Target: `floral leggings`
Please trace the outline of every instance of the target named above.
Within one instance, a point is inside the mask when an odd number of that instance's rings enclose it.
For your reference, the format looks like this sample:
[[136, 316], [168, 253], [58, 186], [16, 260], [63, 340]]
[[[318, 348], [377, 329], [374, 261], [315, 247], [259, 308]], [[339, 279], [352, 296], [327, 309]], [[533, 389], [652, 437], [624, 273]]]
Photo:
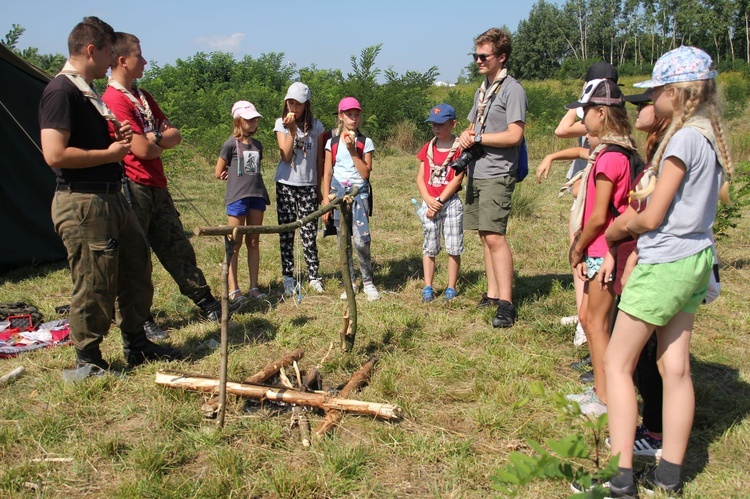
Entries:
[[[318, 205], [318, 191], [317, 186], [296, 186], [276, 182], [276, 196], [278, 221], [280, 225], [289, 223], [306, 216], [315, 211]], [[309, 280], [318, 279], [319, 261], [316, 239], [317, 235], [317, 225], [314, 221], [300, 228], [300, 234], [304, 256], [307, 266]], [[282, 268], [282, 275], [294, 277], [294, 235], [296, 231], [280, 233], [280, 248]]]

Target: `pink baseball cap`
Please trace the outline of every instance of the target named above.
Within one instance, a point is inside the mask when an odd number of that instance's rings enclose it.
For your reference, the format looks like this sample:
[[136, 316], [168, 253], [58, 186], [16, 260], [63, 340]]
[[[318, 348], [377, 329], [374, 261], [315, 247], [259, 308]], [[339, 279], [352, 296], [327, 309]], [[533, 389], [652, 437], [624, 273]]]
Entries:
[[338, 113], [345, 111], [353, 109], [362, 110], [360, 103], [353, 97], [345, 97], [339, 102], [338, 109]]

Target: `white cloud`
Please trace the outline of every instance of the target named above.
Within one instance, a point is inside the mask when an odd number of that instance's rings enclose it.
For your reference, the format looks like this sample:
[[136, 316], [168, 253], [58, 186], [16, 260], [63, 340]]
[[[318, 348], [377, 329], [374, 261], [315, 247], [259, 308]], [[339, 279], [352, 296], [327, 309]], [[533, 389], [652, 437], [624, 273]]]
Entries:
[[201, 36], [196, 38], [195, 42], [200, 45], [205, 45], [214, 50], [223, 51], [233, 51], [239, 48], [246, 35], [243, 33], [235, 33], [229, 36], [214, 35], [212, 36]]

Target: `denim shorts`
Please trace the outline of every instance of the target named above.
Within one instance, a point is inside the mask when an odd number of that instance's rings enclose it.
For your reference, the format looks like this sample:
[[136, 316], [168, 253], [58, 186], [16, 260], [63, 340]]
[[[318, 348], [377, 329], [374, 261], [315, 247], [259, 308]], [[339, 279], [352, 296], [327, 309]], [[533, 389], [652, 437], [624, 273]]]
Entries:
[[266, 204], [263, 198], [259, 197], [245, 197], [226, 206], [226, 215], [238, 217], [239, 216], [246, 216], [251, 209], [264, 212], [266, 209]]

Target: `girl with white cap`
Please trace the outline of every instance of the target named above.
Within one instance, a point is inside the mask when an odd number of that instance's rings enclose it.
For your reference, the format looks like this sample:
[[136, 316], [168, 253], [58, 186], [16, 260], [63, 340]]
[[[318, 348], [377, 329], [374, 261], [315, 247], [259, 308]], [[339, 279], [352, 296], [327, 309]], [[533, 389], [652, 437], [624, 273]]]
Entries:
[[[262, 225], [265, 210], [270, 201], [260, 170], [260, 162], [263, 156], [263, 145], [252, 136], [257, 132], [259, 118], [262, 117], [253, 104], [247, 101], [238, 101], [232, 106], [233, 126], [233, 135], [223, 145], [215, 169], [215, 178], [227, 181], [225, 200], [229, 226]], [[236, 241], [233, 254], [229, 263], [229, 279], [230, 301], [237, 306], [250, 299], [261, 299], [266, 296], [258, 290], [259, 257], [259, 234], [247, 234], [246, 240], [250, 281], [250, 289], [247, 296], [242, 294], [237, 277], [238, 255], [242, 242], [242, 236]]]
[[[283, 225], [304, 217], [316, 210], [322, 198], [320, 187], [323, 165], [318, 163], [318, 150], [323, 146], [321, 137], [325, 130], [321, 122], [313, 117], [310, 100], [311, 96], [310, 89], [302, 82], [295, 82], [289, 88], [285, 97], [281, 117], [276, 120], [274, 130], [278, 143], [280, 158], [275, 177], [278, 224]], [[323, 284], [319, 277], [319, 260], [317, 246], [317, 223], [311, 222], [300, 228], [300, 236], [308, 272], [309, 286], [318, 293], [323, 293]], [[294, 242], [295, 232], [280, 233], [280, 246], [284, 292], [288, 296], [292, 296], [299, 285], [294, 279]]]

